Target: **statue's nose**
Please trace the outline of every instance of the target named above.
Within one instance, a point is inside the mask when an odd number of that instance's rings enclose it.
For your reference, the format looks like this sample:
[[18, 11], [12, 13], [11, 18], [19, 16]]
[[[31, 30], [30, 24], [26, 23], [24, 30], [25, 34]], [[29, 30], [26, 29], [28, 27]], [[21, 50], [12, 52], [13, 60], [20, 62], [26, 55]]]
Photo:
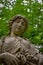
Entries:
[[17, 25], [21, 27], [21, 22]]

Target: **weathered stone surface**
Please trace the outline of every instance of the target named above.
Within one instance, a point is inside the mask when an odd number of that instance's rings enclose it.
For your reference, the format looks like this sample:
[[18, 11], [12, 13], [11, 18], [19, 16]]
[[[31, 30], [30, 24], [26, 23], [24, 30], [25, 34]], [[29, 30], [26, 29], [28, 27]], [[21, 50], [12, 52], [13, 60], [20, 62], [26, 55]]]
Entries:
[[[6, 61], [5, 62], [7, 62], [7, 60], [10, 60], [8, 62], [11, 63], [11, 62], [13, 58], [12, 58], [12, 55], [15, 57], [16, 56], [17, 60], [19, 60], [17, 61], [17, 64], [15, 65], [20, 64], [20, 65], [22, 64], [23, 65], [25, 64], [28, 65], [29, 63], [30, 65], [38, 65], [38, 63], [41, 63], [39, 61], [40, 58], [43, 57], [43, 56], [40, 56], [41, 54], [37, 51], [37, 49], [35, 48], [35, 46], [30, 43], [31, 42], [20, 37], [6, 37], [4, 41], [3, 48], [2, 48], [2, 53], [5, 53], [5, 55], [4, 54], [3, 55], [5, 58], [4, 59], [6, 59]], [[11, 58], [9, 54], [7, 55], [7, 53], [13, 54], [11, 55]], [[18, 61], [20, 61], [19, 63]], [[13, 64], [13, 61], [12, 64]], [[6, 52], [8, 52], [6, 53]], [[16, 60], [16, 59], [15, 60]], [[42, 59], [43, 60], [43, 59]], [[9, 62], [10, 61], [10, 62]], [[16, 62], [15, 62], [16, 63]], [[21, 64], [20, 63], [21, 63]]]
[[[24, 39], [20, 37], [27, 27], [27, 19], [19, 15], [20, 16], [16, 16], [11, 19], [9, 25], [9, 35], [2, 39], [2, 42], [0, 39], [0, 63], [1, 63], [4, 65], [43, 65], [43, 56], [40, 52], [39, 54], [38, 48], [37, 50], [34, 45], [32, 45], [30, 41], [26, 39]], [[4, 63], [5, 64], [3, 64], [3, 63]]]

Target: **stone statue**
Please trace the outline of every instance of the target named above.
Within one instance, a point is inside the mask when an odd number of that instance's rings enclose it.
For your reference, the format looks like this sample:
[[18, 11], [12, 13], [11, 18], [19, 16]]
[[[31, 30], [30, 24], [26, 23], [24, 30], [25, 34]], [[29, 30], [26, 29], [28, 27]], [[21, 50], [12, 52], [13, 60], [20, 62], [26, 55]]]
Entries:
[[35, 46], [31, 44], [31, 42], [27, 39], [25, 39], [21, 37], [23, 32], [24, 32], [27, 27], [27, 19], [24, 17], [20, 15], [17, 15], [15, 16], [10, 20], [9, 25], [9, 30], [8, 35], [1, 41], [0, 39], [0, 63], [2, 63], [4, 65], [43, 65], [43, 55], [40, 53], [39, 52], [35, 47]]

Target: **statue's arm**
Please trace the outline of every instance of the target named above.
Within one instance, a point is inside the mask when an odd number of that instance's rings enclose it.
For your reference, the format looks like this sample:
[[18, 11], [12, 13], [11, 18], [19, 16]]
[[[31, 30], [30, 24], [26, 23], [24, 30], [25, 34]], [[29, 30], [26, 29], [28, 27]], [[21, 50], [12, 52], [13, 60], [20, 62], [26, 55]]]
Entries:
[[[28, 48], [26, 53], [24, 54], [26, 54], [26, 58], [28, 62], [31, 61], [31, 62], [36, 64], [37, 65], [43, 65], [43, 55], [40, 53], [39, 52], [37, 48], [32, 44], [31, 45], [30, 41], [27, 39], [23, 41], [23, 43], [25, 46], [26, 47], [27, 45], [27, 49]], [[30, 54], [31, 54], [31, 55], [30, 56]]]
[[13, 55], [7, 52], [0, 54], [0, 64], [2, 60], [3, 61], [8, 65], [12, 65], [10, 64], [14, 65], [18, 65], [19, 61], [17, 57], [15, 56], [17, 55]]

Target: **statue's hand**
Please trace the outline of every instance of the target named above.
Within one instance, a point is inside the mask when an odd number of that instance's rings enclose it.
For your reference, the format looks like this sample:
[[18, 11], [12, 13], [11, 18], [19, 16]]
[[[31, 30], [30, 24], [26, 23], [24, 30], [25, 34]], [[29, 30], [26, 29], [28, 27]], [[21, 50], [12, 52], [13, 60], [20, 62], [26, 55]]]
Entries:
[[0, 54], [0, 61], [1, 59], [0, 63], [3, 59], [4, 63], [6, 63], [8, 65], [18, 65], [19, 60], [18, 60], [16, 56], [9, 53], [4, 53]]

